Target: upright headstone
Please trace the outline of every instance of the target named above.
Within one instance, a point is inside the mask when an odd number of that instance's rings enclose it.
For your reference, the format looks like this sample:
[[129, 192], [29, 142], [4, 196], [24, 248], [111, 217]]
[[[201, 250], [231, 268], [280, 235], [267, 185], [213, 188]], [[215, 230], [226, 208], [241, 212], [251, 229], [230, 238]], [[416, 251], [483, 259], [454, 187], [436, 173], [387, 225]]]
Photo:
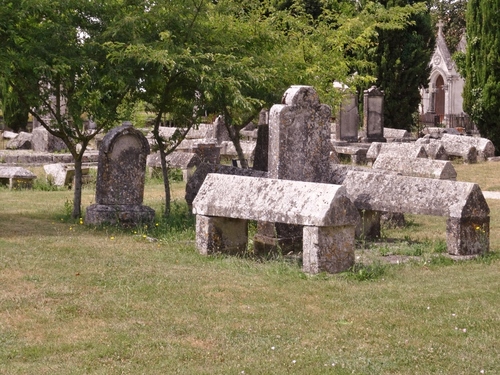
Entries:
[[106, 134], [103, 140], [99, 151], [98, 168], [96, 187], [96, 203], [87, 208], [85, 220], [87, 224], [98, 225], [106, 223], [111, 224], [120, 224], [124, 226], [134, 226], [144, 223], [151, 223], [154, 219], [155, 211], [149, 207], [143, 205], [144, 188], [147, 156], [150, 151], [148, 141], [140, 131], [132, 127], [131, 123], [124, 123], [122, 126], [115, 128]]
[[363, 129], [367, 136], [361, 141], [368, 142], [386, 142], [384, 135], [384, 92], [373, 85], [370, 89], [364, 91], [364, 108]]
[[336, 116], [335, 129], [335, 143], [358, 142], [358, 137], [359, 117], [357, 96], [349, 91], [349, 87], [336, 81], [334, 84], [334, 89], [338, 90], [343, 96], [339, 111]]
[[267, 109], [262, 109], [260, 113], [259, 112], [259, 117], [256, 146], [254, 152], [253, 170], [268, 171], [268, 159], [269, 137], [269, 124], [268, 119], [269, 113]]
[[230, 141], [230, 138], [229, 133], [225, 124], [223, 116], [218, 116], [215, 120], [213, 124], [214, 130], [214, 137], [217, 141], [217, 144], [220, 144], [225, 141]]
[[[284, 93], [281, 105], [275, 105], [270, 109], [269, 118], [268, 178], [314, 182], [323, 182], [329, 176], [330, 166], [330, 153], [333, 147], [330, 141], [330, 126], [331, 110], [329, 106], [320, 103], [318, 94], [312, 86], [292, 86]], [[257, 234], [254, 239], [254, 248], [256, 253], [266, 253], [279, 248], [283, 251], [296, 250], [301, 248], [302, 242], [302, 228], [285, 224], [259, 222]]]

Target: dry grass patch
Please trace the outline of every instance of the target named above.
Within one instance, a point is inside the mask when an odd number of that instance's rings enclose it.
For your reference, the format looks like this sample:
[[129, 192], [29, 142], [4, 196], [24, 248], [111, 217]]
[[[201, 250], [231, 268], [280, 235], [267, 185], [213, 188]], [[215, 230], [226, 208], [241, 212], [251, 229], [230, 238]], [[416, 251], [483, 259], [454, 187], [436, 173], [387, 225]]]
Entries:
[[[124, 231], [114, 227], [90, 228], [68, 219], [65, 202], [72, 199], [71, 191], [0, 191], [0, 198], [3, 203], [0, 218], [0, 374], [393, 374], [419, 374], [440, 373], [455, 374], [494, 373], [500, 367], [497, 328], [500, 324], [500, 261], [493, 256], [472, 261], [443, 264], [418, 261], [388, 266], [376, 278], [354, 278], [352, 274], [305, 276], [296, 262], [281, 258], [265, 261], [234, 257], [202, 257], [195, 251], [193, 222], [188, 220], [185, 206], [175, 203], [171, 222], [157, 216], [158, 227]], [[411, 224], [400, 231], [386, 232], [386, 236], [410, 241], [399, 250], [410, 251], [415, 244], [434, 244], [444, 239], [444, 218], [409, 217]], [[145, 203], [159, 211], [163, 204], [163, 185], [149, 181], [146, 188]], [[500, 206], [497, 201], [489, 201], [492, 212], [492, 248], [498, 251], [500, 243], [498, 233]], [[93, 202], [94, 190], [84, 189], [84, 206]], [[174, 197], [183, 197], [183, 184], [173, 184]], [[158, 241], [149, 242], [144, 235]]]

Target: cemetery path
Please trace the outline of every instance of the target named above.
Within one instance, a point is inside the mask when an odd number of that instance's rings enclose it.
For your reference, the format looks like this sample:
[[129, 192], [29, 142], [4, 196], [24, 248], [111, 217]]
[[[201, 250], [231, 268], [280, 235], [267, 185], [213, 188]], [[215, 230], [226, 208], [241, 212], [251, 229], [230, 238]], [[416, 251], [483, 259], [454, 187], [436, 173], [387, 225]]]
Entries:
[[488, 191], [483, 191], [483, 194], [486, 199], [500, 199], [500, 192]]

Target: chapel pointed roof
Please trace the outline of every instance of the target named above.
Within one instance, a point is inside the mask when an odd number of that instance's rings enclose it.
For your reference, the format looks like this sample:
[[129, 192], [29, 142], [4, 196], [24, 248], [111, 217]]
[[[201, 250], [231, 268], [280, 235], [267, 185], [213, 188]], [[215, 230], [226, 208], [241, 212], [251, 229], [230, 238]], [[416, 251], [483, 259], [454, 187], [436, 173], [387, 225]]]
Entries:
[[444, 24], [441, 20], [437, 23], [438, 31], [438, 32], [436, 40], [436, 50], [441, 54], [442, 58], [446, 64], [446, 66], [448, 70], [452, 70], [454, 66], [452, 58], [450, 52], [446, 43], [442, 29], [443, 29]]

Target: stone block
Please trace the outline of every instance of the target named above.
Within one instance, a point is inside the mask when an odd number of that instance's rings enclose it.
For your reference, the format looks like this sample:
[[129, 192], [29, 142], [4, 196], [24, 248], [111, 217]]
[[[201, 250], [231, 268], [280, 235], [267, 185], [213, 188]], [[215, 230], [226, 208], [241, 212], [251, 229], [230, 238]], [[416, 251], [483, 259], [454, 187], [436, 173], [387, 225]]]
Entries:
[[201, 255], [212, 255], [218, 253], [243, 254], [247, 251], [248, 237], [248, 229], [247, 220], [227, 218], [225, 217], [213, 217], [201, 215], [197, 215], [196, 220], [196, 246]]
[[352, 267], [355, 261], [353, 250], [355, 246], [354, 239], [354, 232], [355, 230], [353, 226], [328, 227], [319, 227], [303, 226], [303, 272], [310, 274], [316, 274], [320, 272], [337, 273], [345, 271]]
[[62, 151], [67, 149], [67, 147], [61, 139], [52, 135], [43, 127], [38, 127], [32, 130], [32, 145], [33, 151], [38, 152], [55, 152]]
[[23, 149], [26, 150], [30, 150], [32, 147], [32, 133], [20, 132], [17, 136], [11, 139], [6, 145], [6, 149], [19, 150]]

